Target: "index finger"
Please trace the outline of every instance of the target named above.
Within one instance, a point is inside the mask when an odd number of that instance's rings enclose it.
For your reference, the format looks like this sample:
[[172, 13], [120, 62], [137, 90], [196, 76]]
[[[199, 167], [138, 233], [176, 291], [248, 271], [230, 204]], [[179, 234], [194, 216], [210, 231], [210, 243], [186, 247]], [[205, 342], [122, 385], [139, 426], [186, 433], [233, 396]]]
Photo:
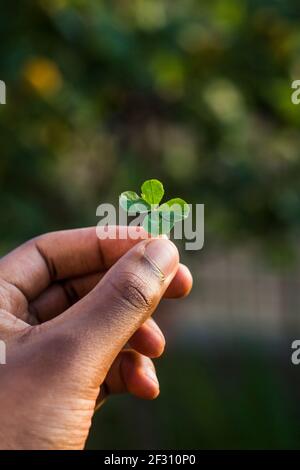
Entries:
[[[54, 232], [37, 237], [22, 245], [0, 260], [0, 277], [17, 288], [24, 294], [28, 301], [32, 301], [53, 282], [73, 277], [104, 271], [108, 269], [126, 252], [138, 242], [150, 236], [140, 227], [131, 227], [122, 226], [118, 227], [98, 227], [97, 232], [95, 227]], [[113, 238], [108, 235], [114, 231]]]

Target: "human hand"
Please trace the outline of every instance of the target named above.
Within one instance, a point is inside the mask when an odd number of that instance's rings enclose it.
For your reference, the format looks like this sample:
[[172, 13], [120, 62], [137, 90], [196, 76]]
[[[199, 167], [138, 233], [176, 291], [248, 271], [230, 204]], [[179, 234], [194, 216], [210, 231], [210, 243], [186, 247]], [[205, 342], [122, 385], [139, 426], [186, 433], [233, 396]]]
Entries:
[[[51, 233], [35, 238], [15, 250], [0, 260], [0, 339], [5, 340], [7, 347], [7, 364], [0, 366], [1, 383], [0, 390], [0, 445], [2, 449], [83, 449], [95, 409], [108, 394], [129, 392], [141, 398], [154, 399], [159, 393], [159, 387], [151, 358], [161, 356], [165, 343], [162, 332], [150, 317], [163, 296], [176, 298], [187, 295], [191, 288], [192, 279], [188, 269], [180, 264], [176, 247], [167, 239], [153, 239], [141, 240], [147, 235], [141, 231], [138, 239], [98, 239], [95, 228]], [[136, 230], [136, 228], [119, 227], [118, 230]]]

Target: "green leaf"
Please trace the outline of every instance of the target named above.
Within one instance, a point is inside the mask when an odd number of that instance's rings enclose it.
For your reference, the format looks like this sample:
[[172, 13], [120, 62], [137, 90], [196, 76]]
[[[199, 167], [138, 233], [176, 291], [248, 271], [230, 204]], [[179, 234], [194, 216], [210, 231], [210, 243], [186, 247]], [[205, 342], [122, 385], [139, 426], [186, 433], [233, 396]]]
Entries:
[[139, 213], [141, 214], [150, 212], [151, 210], [151, 205], [148, 204], [144, 199], [140, 198], [137, 202], [133, 203], [128, 210], [128, 214], [131, 215], [135, 215]]
[[174, 221], [163, 219], [161, 215], [158, 211], [153, 211], [146, 215], [146, 216], [143, 222], [143, 228], [150, 234], [154, 236], [160, 236], [158, 235], [168, 234], [172, 229], [174, 225]]
[[151, 179], [144, 182], [141, 188], [142, 192], [142, 198], [147, 202], [152, 205], [158, 205], [162, 199], [164, 194], [164, 190], [163, 186], [161, 182], [155, 179]]
[[190, 212], [190, 208], [189, 206], [183, 199], [179, 198], [174, 198], [161, 205], [158, 209], [158, 210], [161, 214], [162, 218], [173, 221], [175, 223], [182, 220], [187, 218]]
[[120, 196], [120, 206], [131, 215], [147, 213], [142, 225], [146, 231], [152, 235], [156, 236], [169, 233], [177, 222], [182, 220], [188, 217], [190, 210], [189, 206], [182, 198], [175, 198], [170, 200], [158, 207], [161, 200], [164, 194], [164, 189], [162, 183], [157, 180], [153, 179], [144, 182], [142, 186], [142, 195], [140, 196], [136, 193], [132, 191], [123, 192]]
[[143, 199], [136, 193], [132, 191], [126, 191], [121, 194], [119, 200], [120, 206], [126, 211], [130, 214], [140, 213], [144, 213], [149, 211], [150, 209], [151, 211], [151, 206]]

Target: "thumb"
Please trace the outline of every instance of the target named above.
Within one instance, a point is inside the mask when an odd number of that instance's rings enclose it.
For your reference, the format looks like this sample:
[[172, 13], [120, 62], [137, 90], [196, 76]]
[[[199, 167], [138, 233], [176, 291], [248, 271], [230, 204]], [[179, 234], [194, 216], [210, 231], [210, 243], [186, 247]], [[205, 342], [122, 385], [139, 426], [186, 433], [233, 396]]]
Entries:
[[133, 334], [154, 311], [177, 271], [179, 262], [179, 257], [177, 249], [173, 243], [165, 239], [152, 239], [143, 241], [131, 249], [112, 267], [93, 290], [83, 299], [58, 317], [47, 323], [52, 336], [55, 331], [72, 342], [80, 356], [85, 362], [86, 366], [91, 366], [103, 379], [117, 355]]

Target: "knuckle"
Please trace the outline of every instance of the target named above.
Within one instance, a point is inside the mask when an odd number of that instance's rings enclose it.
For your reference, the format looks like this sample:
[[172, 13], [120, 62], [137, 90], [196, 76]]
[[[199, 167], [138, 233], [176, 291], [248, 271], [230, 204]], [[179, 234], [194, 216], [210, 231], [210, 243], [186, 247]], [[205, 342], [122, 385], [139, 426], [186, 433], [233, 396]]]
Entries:
[[33, 245], [33, 246], [37, 244], [44, 244], [51, 236], [52, 232], [46, 232], [42, 234], [40, 234], [31, 239], [27, 241], [27, 243]]
[[119, 273], [117, 282], [112, 282], [113, 288], [118, 292], [118, 296], [125, 305], [135, 309], [149, 310], [153, 307], [154, 303], [154, 296], [152, 291], [148, 284], [142, 279], [137, 275], [133, 273], [123, 272], [125, 273]]
[[71, 281], [65, 281], [60, 283], [62, 290], [65, 296], [68, 303], [68, 305], [72, 306], [73, 305], [80, 299], [80, 296], [73, 282]]

